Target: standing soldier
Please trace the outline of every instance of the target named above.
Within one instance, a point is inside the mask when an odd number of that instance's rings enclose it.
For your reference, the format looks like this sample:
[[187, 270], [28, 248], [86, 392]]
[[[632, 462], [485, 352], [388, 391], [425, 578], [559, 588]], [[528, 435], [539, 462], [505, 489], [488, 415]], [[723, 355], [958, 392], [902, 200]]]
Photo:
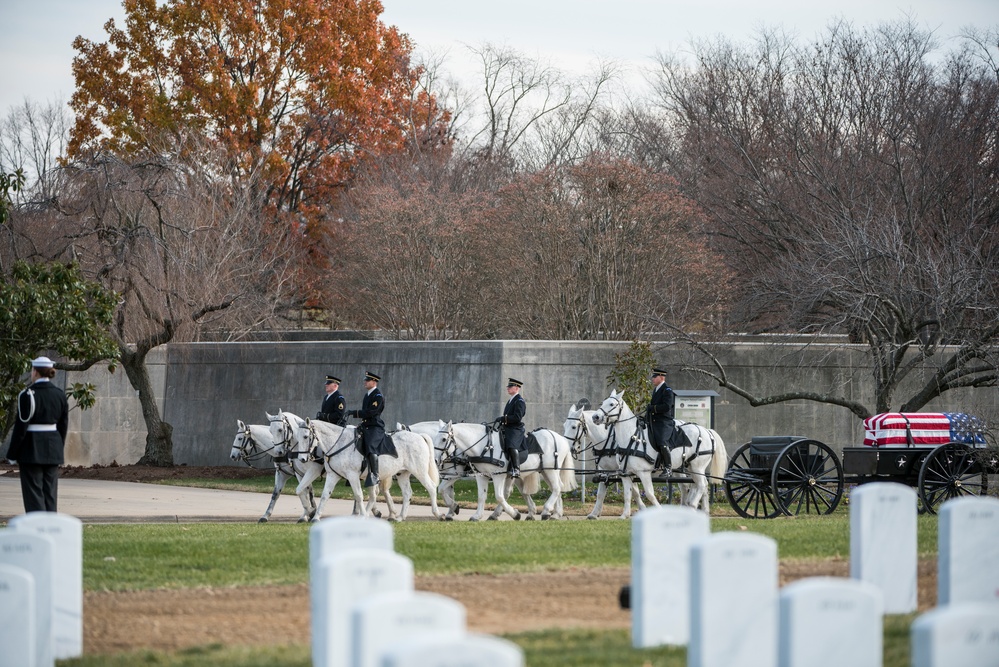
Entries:
[[508, 474], [512, 477], [519, 477], [519, 456], [525, 440], [525, 429], [523, 421], [526, 414], [526, 402], [520, 394], [523, 382], [509, 377], [507, 388], [507, 392], [510, 397], [504, 408], [503, 415], [494, 421], [502, 427], [503, 447], [508, 459]]
[[33, 359], [29, 386], [19, 394], [17, 401], [17, 414], [7, 458], [18, 463], [23, 503], [26, 512], [39, 511], [57, 512], [58, 467], [64, 463], [64, 444], [68, 426], [68, 402], [65, 391], [53, 384], [51, 380], [55, 375], [54, 363], [48, 358], [43, 356]]
[[381, 418], [384, 407], [384, 398], [377, 384], [380, 380], [379, 376], [370, 372], [366, 372], [364, 384], [366, 390], [361, 409], [348, 411], [348, 416], [362, 419], [360, 427], [362, 438], [362, 454], [366, 459], [369, 471], [365, 481], [364, 487], [374, 486], [378, 484], [378, 455], [383, 453], [395, 455], [394, 447], [391, 451], [386, 451], [384, 443], [385, 439], [384, 424]]
[[346, 426], [346, 411], [345, 400], [343, 396], [339, 391], [340, 379], [328, 374], [325, 381], [325, 387], [326, 395], [322, 403], [320, 411], [316, 415], [317, 420], [328, 422], [340, 426]]
[[650, 442], [665, 462], [667, 475], [671, 472], [671, 463], [669, 448], [675, 426], [675, 395], [673, 391], [665, 382], [666, 371], [659, 368], [653, 368], [651, 381], [654, 387], [651, 399], [645, 411], [645, 418], [648, 425]]

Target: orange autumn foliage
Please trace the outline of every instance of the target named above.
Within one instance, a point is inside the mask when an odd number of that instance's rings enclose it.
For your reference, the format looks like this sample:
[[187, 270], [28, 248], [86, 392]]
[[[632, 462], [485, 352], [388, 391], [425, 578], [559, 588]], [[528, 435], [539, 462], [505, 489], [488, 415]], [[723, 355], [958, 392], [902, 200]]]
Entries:
[[439, 128], [448, 117], [416, 84], [421, 70], [410, 65], [410, 39], [378, 20], [383, 8], [377, 0], [170, 0], [159, 6], [155, 0], [124, 0], [125, 24], [121, 28], [111, 19], [105, 26], [109, 41], [100, 44], [78, 36], [73, 68], [77, 88], [70, 102], [77, 116], [68, 151], [72, 158], [103, 150], [122, 156], [140, 155], [164, 143], [163, 136], [195, 131], [226, 147], [232, 157], [226, 177], [238, 180], [250, 174], [263, 174], [267, 189], [266, 202], [273, 212], [295, 213], [290, 219], [306, 223], [305, 233], [322, 218], [321, 211], [349, 181], [360, 159], [431, 142], [445, 143]]

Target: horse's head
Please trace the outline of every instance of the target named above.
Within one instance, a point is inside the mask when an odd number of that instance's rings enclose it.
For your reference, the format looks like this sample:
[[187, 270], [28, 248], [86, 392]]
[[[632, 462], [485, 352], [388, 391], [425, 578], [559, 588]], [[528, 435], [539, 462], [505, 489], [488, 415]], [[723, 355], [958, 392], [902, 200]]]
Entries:
[[322, 458], [322, 453], [320, 443], [320, 438], [317, 432], [317, 422], [307, 418], [304, 423], [294, 430], [294, 448], [288, 453], [291, 455], [297, 455], [299, 461], [305, 463], [309, 461]]
[[571, 442], [573, 451], [579, 451], [582, 446], [582, 440], [585, 434], [585, 428], [582, 419], [583, 409], [573, 404], [563, 425], [563, 436]]
[[232, 446], [230, 454], [231, 460], [236, 461], [244, 459], [248, 456], [253, 445], [253, 441], [248, 427], [241, 420], [237, 420], [237, 431]]
[[600, 407], [593, 415], [593, 423], [599, 425], [603, 424], [610, 425], [615, 423], [621, 420], [626, 411], [631, 412], [624, 400], [624, 389], [620, 392], [612, 390], [610, 396], [604, 400]]
[[292, 422], [292, 418], [298, 419], [289, 413], [279, 410], [278, 415], [272, 415], [267, 413], [269, 424], [269, 430], [273, 444], [273, 455], [276, 457], [283, 457], [288, 455], [293, 443], [295, 434], [295, 428]]

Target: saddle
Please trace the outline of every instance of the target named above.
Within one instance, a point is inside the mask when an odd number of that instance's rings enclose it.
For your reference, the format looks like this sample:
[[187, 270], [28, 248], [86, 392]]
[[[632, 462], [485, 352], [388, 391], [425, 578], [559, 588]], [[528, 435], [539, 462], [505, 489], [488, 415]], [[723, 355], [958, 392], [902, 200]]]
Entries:
[[[507, 463], [502, 431], [500, 429], [499, 434], [500, 448], [500, 453], [499, 457], [494, 456], [494, 448], [491, 438], [480, 456], [473, 456], [467, 457], [467, 461], [472, 464], [480, 463], [500, 467], [506, 467]], [[518, 466], [522, 465], [531, 454], [541, 454], [542, 451], [533, 431], [525, 436], [524, 445], [518, 449]], [[487, 426], [487, 436], [489, 431]]]

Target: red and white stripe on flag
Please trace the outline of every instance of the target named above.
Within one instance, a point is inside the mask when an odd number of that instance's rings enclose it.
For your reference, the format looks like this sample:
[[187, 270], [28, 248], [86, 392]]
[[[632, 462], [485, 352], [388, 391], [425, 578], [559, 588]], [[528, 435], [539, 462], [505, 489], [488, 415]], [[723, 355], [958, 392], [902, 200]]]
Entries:
[[950, 441], [950, 420], [944, 413], [882, 413], [864, 420], [865, 436], [864, 445], [879, 447], [887, 446], [930, 445], [945, 444]]

